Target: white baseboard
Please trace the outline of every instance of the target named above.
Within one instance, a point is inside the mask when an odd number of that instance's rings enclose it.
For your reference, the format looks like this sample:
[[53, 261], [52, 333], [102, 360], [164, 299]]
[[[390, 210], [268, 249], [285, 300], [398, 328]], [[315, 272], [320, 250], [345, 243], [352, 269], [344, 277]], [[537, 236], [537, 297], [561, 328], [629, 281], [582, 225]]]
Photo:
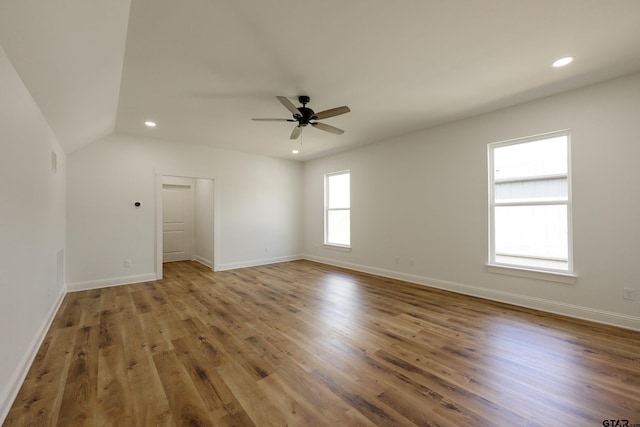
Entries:
[[292, 256], [288, 256], [269, 258], [257, 259], [253, 260], [230, 263], [222, 264], [217, 265], [215, 271], [220, 271], [231, 270], [240, 268], [244, 268], [277, 263], [299, 260], [305, 258], [301, 255], [294, 255]]
[[66, 291], [63, 287], [56, 301], [50, 309], [24, 355], [17, 366], [8, 384], [0, 395], [0, 425], [2, 425], [8, 414], [10, 409], [14, 402], [28, 372], [47, 333], [64, 298]]
[[303, 259], [317, 262], [408, 282], [490, 300], [519, 306], [580, 319], [640, 331], [640, 317], [554, 301], [550, 300], [490, 289], [464, 284], [405, 273], [330, 259], [311, 255], [304, 255]]
[[70, 283], [67, 284], [67, 291], [72, 292], [86, 290], [96, 289], [114, 286], [124, 285], [156, 280], [156, 273], [148, 273], [144, 274], [118, 277], [82, 282]]
[[206, 258], [202, 257], [198, 255], [194, 255], [194, 260], [210, 268], [213, 268], [213, 261], [210, 260]]

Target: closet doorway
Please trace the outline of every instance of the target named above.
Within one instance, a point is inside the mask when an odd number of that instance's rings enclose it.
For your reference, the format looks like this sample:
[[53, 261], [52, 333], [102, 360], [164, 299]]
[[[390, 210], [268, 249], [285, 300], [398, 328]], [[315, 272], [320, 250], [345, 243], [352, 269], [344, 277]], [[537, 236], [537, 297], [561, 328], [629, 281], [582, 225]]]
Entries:
[[164, 175], [162, 179], [158, 206], [161, 211], [159, 216], [161, 232], [159, 255], [162, 263], [175, 261], [192, 260], [197, 261], [213, 269], [214, 263], [214, 184], [213, 179], [171, 176]]

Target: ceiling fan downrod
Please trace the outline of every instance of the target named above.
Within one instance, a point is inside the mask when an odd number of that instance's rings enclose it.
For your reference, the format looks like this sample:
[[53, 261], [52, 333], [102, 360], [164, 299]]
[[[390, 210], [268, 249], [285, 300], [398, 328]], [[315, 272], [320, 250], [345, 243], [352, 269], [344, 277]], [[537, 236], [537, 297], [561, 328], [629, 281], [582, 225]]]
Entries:
[[302, 115], [299, 119], [299, 125], [297, 126], [303, 127], [308, 125], [314, 116], [315, 112], [311, 109], [306, 107], [306, 104], [310, 102], [310, 97], [303, 95], [298, 97], [299, 102], [302, 104], [302, 107], [298, 107], [298, 109]]

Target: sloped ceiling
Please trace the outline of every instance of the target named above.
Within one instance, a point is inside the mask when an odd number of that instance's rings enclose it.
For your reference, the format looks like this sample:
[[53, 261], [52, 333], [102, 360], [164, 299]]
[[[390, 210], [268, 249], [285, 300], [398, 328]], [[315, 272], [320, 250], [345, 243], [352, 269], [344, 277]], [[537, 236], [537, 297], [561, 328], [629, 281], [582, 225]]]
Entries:
[[114, 131], [123, 63], [130, 5], [130, 0], [87, 1], [83, 0], [0, 0], [0, 43], [26, 86], [39, 106], [64, 149], [70, 152]]
[[[3, 0], [0, 7], [0, 42], [68, 153], [112, 132], [144, 135], [185, 144], [199, 144], [299, 160], [308, 159], [564, 91], [640, 70], [640, 0], [406, 0], [391, 2], [384, 0], [247, 0], [237, 1], [215, 0], [59, 0], [47, 2], [32, 0]], [[293, 123], [251, 122], [251, 117], [291, 117], [274, 96], [285, 95], [297, 104], [297, 95], [309, 95], [315, 112], [347, 104], [353, 112], [323, 121], [346, 131], [341, 137], [308, 127], [297, 142], [289, 141]], [[552, 61], [567, 54], [577, 57], [573, 64], [560, 70], [550, 67]], [[144, 127], [144, 120], [157, 121], [157, 128]], [[290, 154], [293, 147], [301, 150], [299, 155]]]

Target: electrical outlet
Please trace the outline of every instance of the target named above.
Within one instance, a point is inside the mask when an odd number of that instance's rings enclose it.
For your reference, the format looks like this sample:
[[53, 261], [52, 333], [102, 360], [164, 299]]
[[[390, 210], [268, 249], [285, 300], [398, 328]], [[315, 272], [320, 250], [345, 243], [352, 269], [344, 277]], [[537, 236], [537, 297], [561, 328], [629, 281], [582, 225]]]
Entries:
[[125, 259], [123, 263], [124, 268], [130, 268], [131, 266], [131, 261], [129, 259]]
[[623, 299], [633, 301], [635, 301], [636, 295], [636, 290], [631, 288], [624, 288], [623, 291]]
[[395, 258], [395, 264], [399, 264], [400, 262], [399, 258], [397, 255]]
[[410, 266], [414, 266], [415, 262], [415, 257], [414, 259], [413, 257], [409, 259], [409, 262]]

